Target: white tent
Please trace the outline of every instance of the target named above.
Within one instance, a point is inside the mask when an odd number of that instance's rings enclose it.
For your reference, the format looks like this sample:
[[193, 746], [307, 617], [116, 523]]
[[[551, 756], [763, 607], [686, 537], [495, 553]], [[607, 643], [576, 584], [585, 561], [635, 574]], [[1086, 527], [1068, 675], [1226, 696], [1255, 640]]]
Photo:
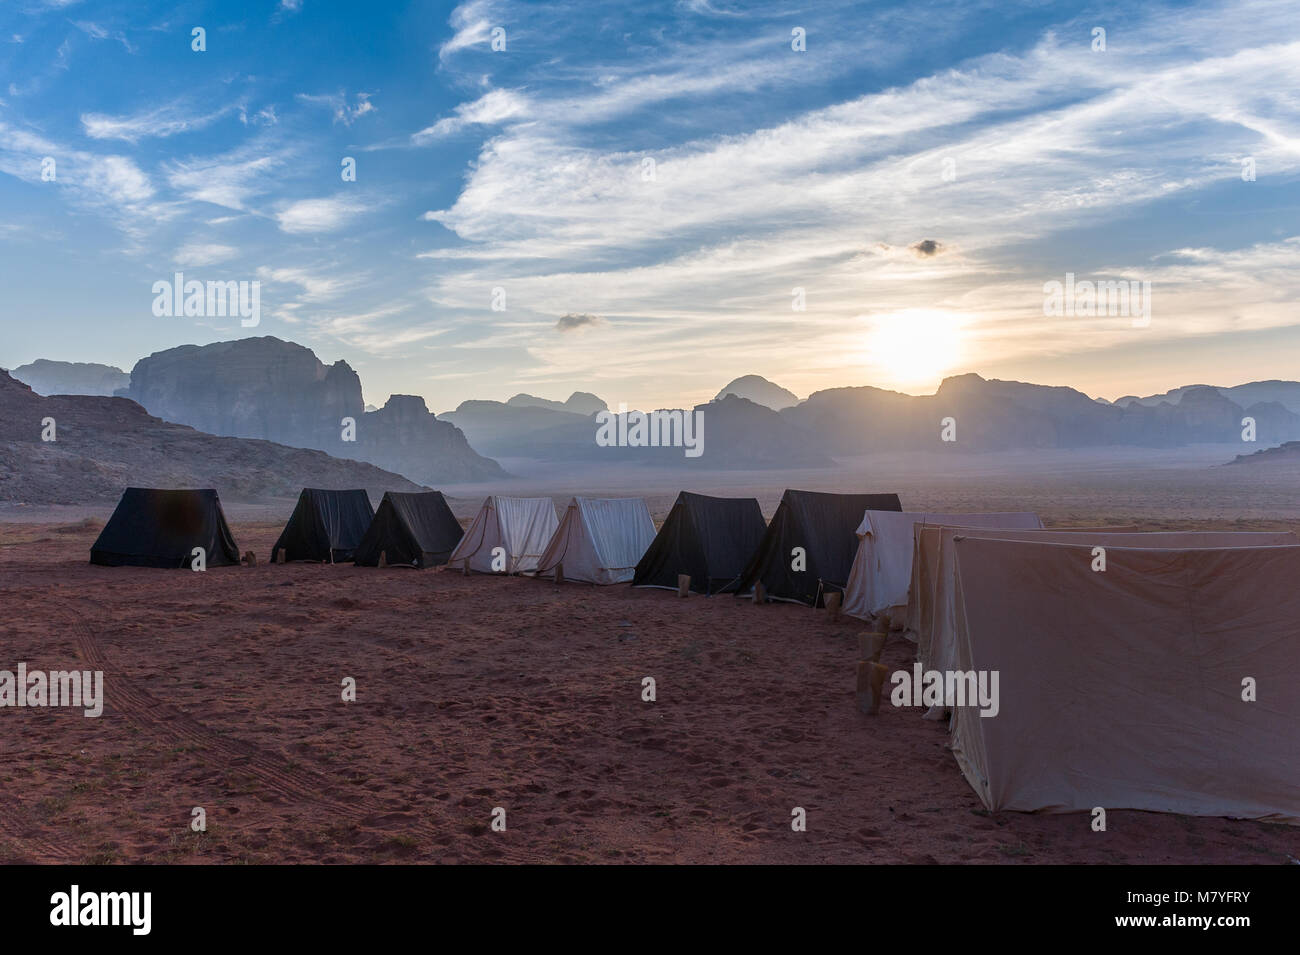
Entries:
[[[956, 540], [973, 537], [985, 539], [1074, 544], [1089, 548], [1104, 547], [1108, 555], [1112, 547], [1140, 549], [1261, 547], [1300, 544], [1300, 538], [1289, 532], [1184, 532], [1116, 533], [1105, 531], [1059, 531], [1051, 529], [1037, 531], [957, 528], [942, 528], [939, 532], [940, 541], [938, 569], [936, 574], [930, 630], [917, 634], [917, 660], [924, 668], [942, 671], [960, 669], [957, 665], [957, 625], [960, 614], [959, 582], [955, 570], [954, 548]], [[1122, 622], [1128, 626], [1143, 618], [1140, 614]], [[937, 719], [941, 714], [933, 709], [928, 715]], [[1096, 572], [1102, 576], [1109, 571]]]
[[911, 579], [914, 544], [914, 526], [931, 524], [1005, 528], [1042, 528], [1042, 522], [1035, 513], [1023, 512], [952, 514], [867, 510], [857, 530], [859, 543], [843, 598], [843, 612], [864, 619], [889, 610], [900, 620], [908, 602], [908, 590]]
[[535, 569], [539, 558], [559, 523], [551, 498], [520, 498], [489, 496], [449, 558], [449, 566], [454, 569], [466, 568], [485, 573], [523, 573]]
[[554, 575], [558, 566], [565, 580], [585, 581], [596, 584], [609, 584], [632, 581], [637, 564], [654, 539], [656, 531], [645, 500], [641, 498], [607, 499], [576, 497], [570, 501], [563, 518], [538, 563], [537, 575]]
[[979, 707], [954, 706], [952, 750], [966, 778], [989, 810], [1060, 812], [1123, 809], [1300, 822], [1300, 641], [1296, 632], [1300, 613], [1300, 546], [1191, 549], [1106, 547], [1106, 571], [1093, 571], [1093, 546], [958, 536], [953, 550], [961, 600], [957, 665], [964, 670], [998, 674], [997, 716], [981, 717]]

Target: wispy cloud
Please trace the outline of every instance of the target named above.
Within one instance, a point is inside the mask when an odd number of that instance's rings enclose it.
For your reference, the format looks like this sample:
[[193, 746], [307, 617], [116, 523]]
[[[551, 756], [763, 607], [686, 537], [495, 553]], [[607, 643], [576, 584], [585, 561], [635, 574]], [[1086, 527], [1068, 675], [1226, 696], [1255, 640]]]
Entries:
[[173, 257], [173, 263], [180, 267], [199, 267], [216, 265], [230, 260], [238, 256], [240, 250], [229, 245], [207, 242], [189, 242], [177, 249]]
[[439, 60], [445, 60], [460, 51], [488, 42], [493, 24], [492, 17], [493, 4], [488, 0], [472, 0], [455, 8], [449, 20], [454, 30], [453, 36], [439, 47]]
[[113, 139], [134, 143], [145, 138], [164, 138], [205, 128], [242, 107], [228, 106], [208, 112], [198, 112], [186, 104], [173, 103], [146, 112], [121, 116], [112, 116], [96, 113], [81, 114], [81, 122], [86, 135], [93, 139]]
[[373, 206], [355, 196], [340, 196], [300, 200], [287, 204], [274, 214], [281, 231], [298, 234], [330, 232], [339, 230]]
[[111, 30], [97, 23], [88, 21], [72, 21], [74, 26], [93, 40], [98, 40], [112, 39], [120, 43], [127, 52], [133, 54], [137, 52], [136, 48], [130, 43], [124, 32]]
[[269, 283], [298, 286], [302, 293], [301, 299], [307, 303], [321, 303], [334, 299], [359, 283], [362, 279], [357, 275], [343, 276], [336, 270], [332, 272], [298, 267], [275, 267], [263, 266], [256, 271], [260, 280]]
[[294, 155], [294, 150], [287, 147], [277, 147], [269, 141], [258, 141], [230, 152], [214, 156], [172, 160], [164, 164], [164, 172], [171, 187], [189, 201], [208, 203], [239, 211], [248, 211], [255, 199], [278, 188], [278, 176]]
[[297, 94], [296, 99], [306, 105], [326, 108], [331, 112], [334, 123], [350, 126], [358, 119], [378, 109], [371, 101], [372, 94], [364, 92], [355, 93], [350, 104], [347, 93], [341, 92], [337, 94]]
[[528, 114], [528, 102], [525, 96], [509, 90], [492, 90], [474, 101], [458, 105], [453, 116], [441, 119], [432, 125], [412, 135], [411, 139], [412, 145], [425, 145], [445, 136], [453, 134], [469, 126], [497, 125]]
[[[530, 89], [526, 123], [507, 115], [482, 151], [453, 205], [426, 214], [465, 242], [427, 253], [438, 264], [433, 299], [453, 309], [481, 308], [486, 288], [501, 284], [528, 315], [564, 313], [578, 303], [618, 324], [653, 317], [654, 337], [686, 335], [686, 328], [720, 328], [745, 316], [772, 316], [767, 328], [745, 317], [749, 345], [778, 350], [794, 329], [839, 364], [839, 381], [851, 383], [870, 316], [919, 308], [969, 310], [967, 360], [975, 365], [1042, 349], [1042, 274], [1057, 234], [1101, 225], [1159, 203], [1239, 181], [1239, 156], [1251, 155], [1275, 176], [1300, 175], [1299, 133], [1286, 91], [1300, 87], [1299, 31], [1243, 30], [1243, 22], [1280, 22], [1281, 6], [1267, 1], [1234, 6], [1232, 34], [1214, 33], [1222, 9], [1154, 15], [1105, 54], [1093, 54], [1085, 38], [1048, 33], [1024, 52], [988, 55], [903, 85], [809, 110], [745, 133], [637, 146], [635, 124], [611, 137], [608, 124], [614, 116], [636, 116], [646, 102], [689, 91], [692, 97], [752, 83], [755, 66], [639, 75], [594, 83], [586, 96]], [[1093, 324], [1075, 335], [1055, 325], [1061, 348], [1104, 350], [1127, 331]], [[1234, 322], [1230, 296], [1215, 294], [1213, 308], [1197, 308], [1189, 295], [1166, 298], [1222, 332]], [[605, 343], [586, 354], [547, 355], [570, 372], [583, 375], [611, 359]], [[1148, 255], [1104, 263], [1114, 273], [1175, 275], [1151, 267]], [[1185, 336], [1190, 326], [1156, 321], [1151, 338]], [[1284, 322], [1283, 310], [1261, 301], [1252, 322]], [[810, 312], [791, 313], [790, 291], [805, 288]], [[810, 364], [791, 372], [803, 390], [814, 390]], [[707, 374], [711, 360], [692, 340], [692, 363]], [[638, 375], [653, 379], [653, 352], [642, 351]], [[915, 235], [941, 223], [943, 241]], [[1300, 292], [1300, 280], [1279, 277], [1291, 296]], [[1027, 263], [1020, 248], [1028, 244], [1043, 250]]]

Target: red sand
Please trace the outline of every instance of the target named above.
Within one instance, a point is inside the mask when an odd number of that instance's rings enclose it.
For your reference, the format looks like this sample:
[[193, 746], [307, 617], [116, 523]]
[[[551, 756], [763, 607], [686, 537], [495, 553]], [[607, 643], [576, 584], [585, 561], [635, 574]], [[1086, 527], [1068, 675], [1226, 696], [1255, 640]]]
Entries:
[[[987, 814], [956, 768], [941, 725], [886, 706], [877, 718], [857, 713], [852, 690], [858, 624], [788, 604], [760, 607], [728, 597], [680, 599], [670, 592], [414, 571], [297, 564], [194, 572], [92, 567], [86, 562], [96, 526], [0, 525], [0, 668], [104, 669], [108, 704], [98, 720], [67, 710], [0, 710], [0, 862], [686, 862], [1279, 863], [1300, 857], [1300, 827], [1113, 810], [1106, 833], [1091, 832], [1088, 815]], [[235, 525], [240, 547], [267, 554], [279, 525]], [[910, 665], [910, 645], [895, 639], [883, 659], [891, 669]], [[342, 703], [340, 680], [357, 679], [358, 702]], [[194, 806], [207, 809], [207, 833], [189, 830]], [[507, 832], [489, 830], [493, 807], [506, 808]], [[644, 676], [657, 680], [657, 703], [640, 701]], [[791, 831], [792, 808], [807, 809], [808, 831]]]

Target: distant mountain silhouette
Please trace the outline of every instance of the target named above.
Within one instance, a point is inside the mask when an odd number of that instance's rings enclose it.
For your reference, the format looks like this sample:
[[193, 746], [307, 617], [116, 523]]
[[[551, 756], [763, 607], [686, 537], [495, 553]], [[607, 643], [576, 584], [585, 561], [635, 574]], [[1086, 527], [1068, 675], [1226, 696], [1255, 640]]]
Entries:
[[1226, 466], [1242, 466], [1246, 469], [1273, 472], [1279, 471], [1300, 473], [1300, 441], [1290, 441], [1279, 446], [1237, 456]]
[[214, 434], [272, 440], [290, 446], [320, 449], [336, 456], [373, 463], [424, 484], [486, 480], [505, 474], [497, 463], [476, 453], [459, 430], [429, 413], [422, 397], [392, 396], [380, 410], [365, 412], [359, 375], [343, 360], [326, 367], [309, 348], [268, 336], [199, 346], [188, 345], [159, 352], [138, 361], [132, 371], [129, 388], [119, 392], [158, 416]]
[[[1072, 448], [1117, 445], [1172, 447], [1195, 443], [1241, 443], [1244, 417], [1254, 418], [1258, 444], [1267, 445], [1300, 438], [1300, 417], [1278, 403], [1257, 403], [1245, 408], [1210, 387], [1194, 386], [1186, 389], [1176, 403], [1113, 405], [1099, 403], [1073, 388], [984, 379], [975, 373], [946, 378], [934, 395], [915, 397], [871, 387], [841, 388], [816, 392], [798, 406], [781, 411], [782, 416], [836, 449], [836, 455], [860, 454], [878, 450], [925, 450], [982, 451], [1027, 448]], [[942, 441], [943, 421], [952, 418], [954, 441]]]
[[[421, 488], [409, 480], [366, 463], [337, 459], [321, 451], [288, 447], [267, 441], [215, 436], [149, 415], [140, 405], [127, 399], [97, 396], [41, 396], [7, 374], [0, 371], [0, 501], [33, 504], [115, 503], [128, 485], [170, 488], [215, 488], [226, 501], [250, 501], [297, 496], [302, 487], [365, 488], [377, 502], [385, 491], [415, 491]], [[43, 441], [47, 419], [53, 419], [53, 441]]]
[[681, 447], [604, 447], [597, 443], [598, 417], [583, 416], [536, 406], [517, 406], [491, 401], [465, 401], [454, 411], [439, 416], [461, 428], [476, 446], [493, 455], [561, 462], [637, 463], [669, 467], [732, 469], [827, 467], [834, 465], [829, 448], [817, 436], [804, 433], [770, 409], [734, 395], [689, 410], [701, 414], [703, 422], [703, 453], [698, 457], [687, 457]]
[[1144, 397], [1126, 396], [1118, 399], [1113, 403], [1122, 407], [1135, 403], [1153, 406], [1165, 402], [1176, 404], [1187, 391], [1197, 388], [1211, 388], [1236, 403], [1244, 407], [1262, 403], [1278, 403], [1293, 413], [1300, 414], [1300, 381], [1265, 380], [1227, 387], [1221, 386], [1193, 385], [1180, 387], [1161, 394]]
[[509, 399], [506, 404], [513, 407], [539, 407], [557, 411], [563, 411], [584, 416], [594, 414], [608, 408], [604, 401], [596, 396], [585, 392], [574, 392], [564, 403], [521, 393]]
[[779, 411], [798, 404], [799, 400], [795, 394], [758, 375], [746, 375], [735, 379], [718, 392], [715, 401], [723, 399], [729, 394], [746, 399], [774, 410]]
[[[1128, 397], [1109, 403], [1068, 387], [989, 379], [970, 373], [945, 378], [933, 395], [913, 396], [871, 386], [828, 388], [799, 401], [792, 393], [755, 374], [735, 379], [712, 402], [684, 410], [703, 413], [704, 453], [687, 458], [680, 448], [603, 447], [597, 440], [600, 414], [609, 415], [607, 403], [593, 393], [575, 392], [564, 402], [519, 393], [507, 401], [465, 400], [451, 412], [433, 416], [420, 396], [393, 395], [381, 409], [365, 410], [358, 374], [343, 360], [327, 366], [302, 345], [267, 337], [169, 349], [138, 361], [123, 393], [160, 417], [214, 434], [265, 439], [366, 461], [424, 484], [491, 480], [504, 474], [497, 462], [481, 455], [559, 463], [641, 463], [684, 468], [778, 468], [831, 466], [836, 459], [880, 451], [935, 450], [954, 453], [1024, 449], [1117, 446], [1174, 447], [1198, 443], [1243, 443], [1253, 427], [1256, 449], [1300, 439], [1300, 382], [1264, 381], [1224, 388], [1194, 384], [1147, 398]], [[354, 441], [346, 441], [345, 418], [355, 422]]]
[[79, 395], [112, 396], [118, 388], [125, 387], [129, 382], [129, 374], [114, 366], [92, 363], [80, 363], [39, 359], [31, 363], [14, 368], [10, 373], [13, 378], [28, 385], [39, 395]]

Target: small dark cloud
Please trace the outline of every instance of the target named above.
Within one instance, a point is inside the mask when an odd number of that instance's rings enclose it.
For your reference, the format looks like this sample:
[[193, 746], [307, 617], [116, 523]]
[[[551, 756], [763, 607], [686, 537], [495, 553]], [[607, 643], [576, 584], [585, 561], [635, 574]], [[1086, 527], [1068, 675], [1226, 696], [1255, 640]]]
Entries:
[[574, 331], [603, 324], [604, 320], [599, 316], [583, 313], [570, 313], [563, 316], [557, 321], [555, 329], [560, 332]]
[[920, 257], [931, 257], [940, 253], [944, 247], [938, 240], [926, 239], [918, 242], [910, 246], [911, 250]]

